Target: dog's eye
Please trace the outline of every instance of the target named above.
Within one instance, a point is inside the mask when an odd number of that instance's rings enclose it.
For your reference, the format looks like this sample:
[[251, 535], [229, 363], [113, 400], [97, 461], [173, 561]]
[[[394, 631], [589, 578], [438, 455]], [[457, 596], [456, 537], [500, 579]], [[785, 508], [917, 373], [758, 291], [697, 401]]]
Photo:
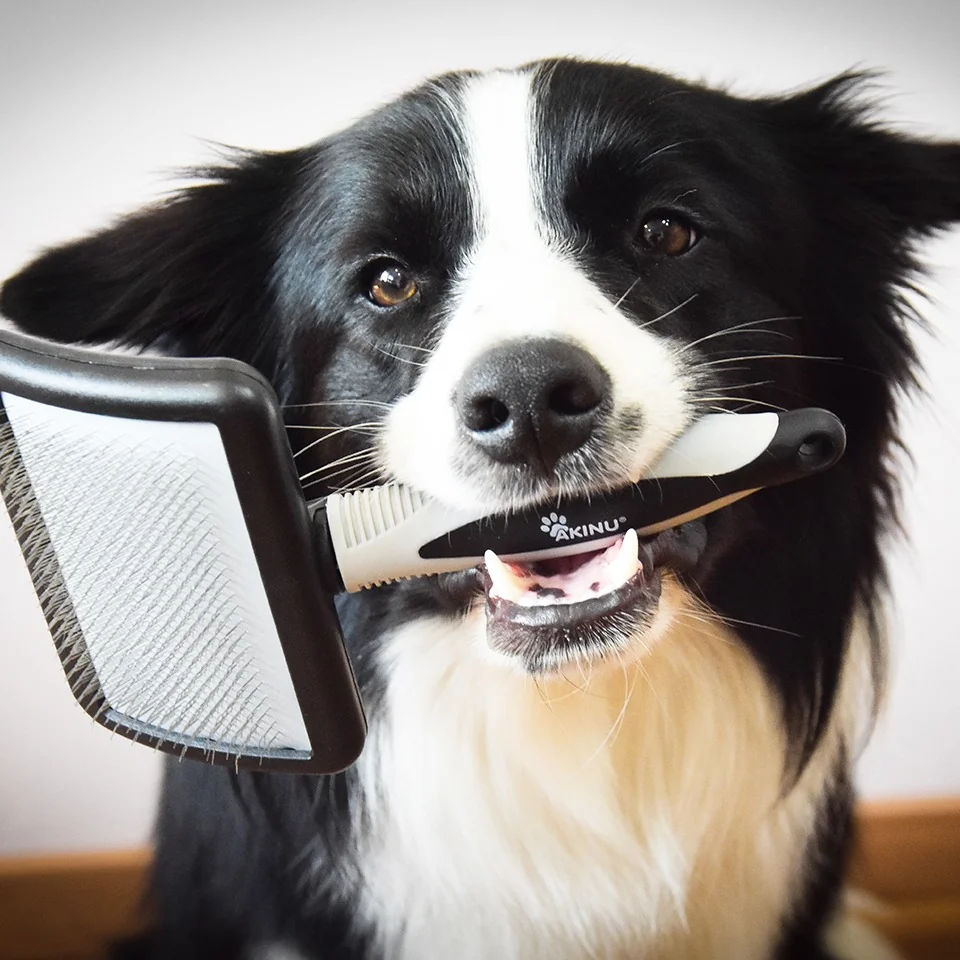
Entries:
[[640, 241], [644, 247], [656, 253], [671, 257], [679, 256], [689, 251], [699, 239], [695, 228], [680, 216], [667, 212], [655, 212], [645, 217], [640, 233]]
[[376, 265], [369, 288], [370, 299], [379, 306], [388, 307], [395, 306], [413, 297], [418, 291], [418, 286], [407, 269], [397, 262], [389, 261]]

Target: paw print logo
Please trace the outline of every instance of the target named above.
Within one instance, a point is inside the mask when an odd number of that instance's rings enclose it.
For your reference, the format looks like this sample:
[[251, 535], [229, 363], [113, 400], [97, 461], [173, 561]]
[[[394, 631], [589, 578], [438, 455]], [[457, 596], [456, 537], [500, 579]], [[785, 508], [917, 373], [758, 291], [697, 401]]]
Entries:
[[567, 518], [563, 515], [559, 515], [552, 511], [548, 516], [541, 516], [541, 531], [548, 534], [555, 539], [566, 530], [566, 526]]

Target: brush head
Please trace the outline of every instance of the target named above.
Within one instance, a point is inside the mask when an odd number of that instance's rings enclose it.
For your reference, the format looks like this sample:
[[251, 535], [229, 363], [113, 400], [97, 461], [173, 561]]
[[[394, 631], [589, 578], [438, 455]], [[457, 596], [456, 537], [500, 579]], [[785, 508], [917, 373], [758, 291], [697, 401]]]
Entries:
[[0, 488], [73, 695], [88, 713], [107, 728], [170, 753], [242, 767], [325, 772], [346, 768], [359, 754], [365, 734], [364, 719], [330, 594], [323, 589], [312, 546], [310, 526], [273, 390], [251, 367], [231, 361], [112, 356], [53, 345], [4, 331], [0, 335]]

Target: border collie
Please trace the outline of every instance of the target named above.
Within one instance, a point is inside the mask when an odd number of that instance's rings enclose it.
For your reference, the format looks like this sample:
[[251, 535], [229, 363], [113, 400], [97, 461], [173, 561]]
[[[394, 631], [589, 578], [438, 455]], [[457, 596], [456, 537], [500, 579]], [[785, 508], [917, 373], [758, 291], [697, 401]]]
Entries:
[[[748, 100], [634, 67], [557, 59], [510, 71], [450, 74], [428, 82], [342, 131], [300, 151], [235, 154], [174, 197], [87, 238], [47, 252], [2, 287], [2, 312], [27, 331], [64, 341], [117, 341], [189, 355], [230, 355], [258, 366], [279, 391], [308, 496], [391, 478], [451, 503], [499, 510], [629, 483], [704, 412], [824, 406], [845, 421], [849, 450], [828, 474], [765, 492], [643, 543], [639, 553], [601, 570], [596, 553], [542, 564], [535, 573], [558, 589], [533, 595], [523, 565], [500, 565], [386, 587], [343, 599], [340, 610], [370, 723], [368, 745], [352, 769], [324, 778], [243, 773], [186, 762], [168, 765], [158, 826], [152, 958], [293, 958], [360, 960], [759, 960], [858, 956], [839, 902], [851, 833], [851, 768], [881, 683], [885, 647], [877, 600], [883, 589], [882, 536], [895, 521], [896, 485], [887, 456], [897, 441], [896, 400], [917, 374], [903, 294], [917, 274], [916, 241], [960, 218], [960, 144], [913, 140], [873, 121], [860, 76], [844, 76], [796, 95]], [[582, 583], [600, 580], [600, 604], [582, 602]], [[643, 591], [616, 590], [643, 563]]]

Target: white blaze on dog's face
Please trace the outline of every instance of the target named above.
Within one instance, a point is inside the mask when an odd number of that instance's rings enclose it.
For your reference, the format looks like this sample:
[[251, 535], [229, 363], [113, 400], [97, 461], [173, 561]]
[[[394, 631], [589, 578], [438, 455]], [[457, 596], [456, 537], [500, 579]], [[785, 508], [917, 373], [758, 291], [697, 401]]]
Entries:
[[[570, 238], [559, 236], [543, 215], [544, 198], [537, 183], [537, 131], [531, 72], [501, 72], [474, 78], [463, 89], [458, 113], [468, 151], [465, 157], [475, 223], [474, 240], [451, 291], [448, 315], [414, 389], [397, 403], [387, 418], [381, 448], [389, 474], [453, 505], [476, 507], [494, 512], [557, 493], [580, 493], [620, 486], [638, 478], [690, 422], [689, 388], [677, 346], [646, 327], [654, 325], [629, 317], [597, 287], [575, 261]], [[609, 394], [591, 436], [582, 447], [559, 458], [552, 478], [518, 483], [518, 467], [489, 458], [472, 441], [457, 407], [458, 390], [470, 366], [496, 347], [506, 350], [531, 339], [571, 345], [587, 352], [609, 380]]]

